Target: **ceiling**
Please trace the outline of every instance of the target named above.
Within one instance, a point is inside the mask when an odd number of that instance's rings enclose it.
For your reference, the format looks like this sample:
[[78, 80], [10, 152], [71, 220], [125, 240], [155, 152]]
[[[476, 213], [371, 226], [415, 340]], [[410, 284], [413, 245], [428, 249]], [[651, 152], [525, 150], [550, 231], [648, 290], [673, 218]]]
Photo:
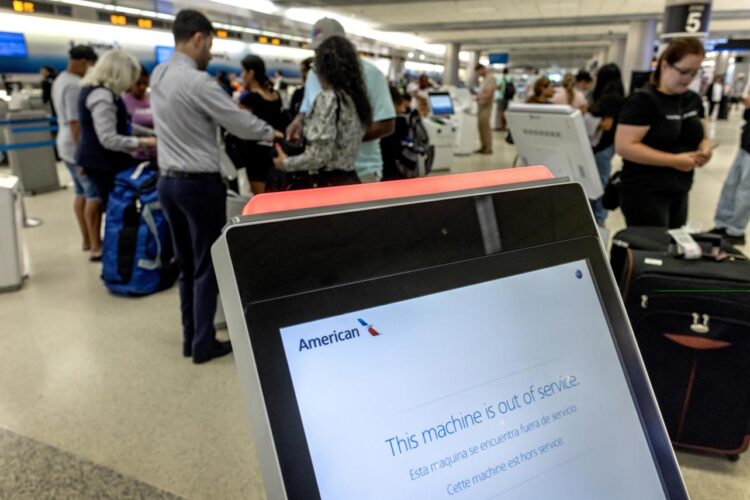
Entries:
[[[653, 19], [660, 20], [664, 9], [664, 0], [445, 0], [412, 0], [406, 3], [395, 0], [273, 0], [279, 7], [306, 7], [324, 9], [354, 19], [373, 23], [383, 30], [414, 34], [436, 43], [459, 43], [462, 50], [499, 51], [510, 51], [512, 63], [539, 65], [556, 62], [562, 66], [574, 66], [583, 64], [613, 40], [626, 38], [630, 21]], [[750, 0], [713, 0], [710, 27], [712, 37], [750, 37]]]

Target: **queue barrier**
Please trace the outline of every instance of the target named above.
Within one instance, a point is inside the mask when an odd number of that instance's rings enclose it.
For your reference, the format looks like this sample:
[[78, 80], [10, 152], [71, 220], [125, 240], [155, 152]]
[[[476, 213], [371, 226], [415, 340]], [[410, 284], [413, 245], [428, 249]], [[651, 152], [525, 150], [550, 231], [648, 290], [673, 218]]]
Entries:
[[61, 187], [57, 172], [57, 160], [54, 149], [55, 143], [52, 134], [58, 130], [57, 120], [53, 117], [48, 116], [45, 111], [37, 110], [9, 111], [5, 118], [0, 120], [0, 127], [3, 131], [4, 144], [0, 144], [0, 152], [7, 154], [12, 173], [20, 179], [24, 194], [33, 194], [60, 189]]

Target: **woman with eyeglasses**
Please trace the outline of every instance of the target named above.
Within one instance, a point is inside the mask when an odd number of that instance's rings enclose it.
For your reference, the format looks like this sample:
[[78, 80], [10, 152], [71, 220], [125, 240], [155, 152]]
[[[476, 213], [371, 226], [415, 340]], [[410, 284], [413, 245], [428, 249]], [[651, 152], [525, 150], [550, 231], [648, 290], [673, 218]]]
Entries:
[[615, 150], [624, 160], [619, 192], [620, 204], [628, 226], [657, 226], [667, 228], [678, 228], [686, 223], [688, 211], [688, 195], [693, 182], [694, 169], [704, 166], [711, 158], [711, 145], [708, 139], [704, 108], [700, 95], [688, 88], [699, 72], [706, 52], [699, 38], [679, 38], [672, 41], [659, 58], [649, 83], [627, 99], [621, 112], [615, 138]]

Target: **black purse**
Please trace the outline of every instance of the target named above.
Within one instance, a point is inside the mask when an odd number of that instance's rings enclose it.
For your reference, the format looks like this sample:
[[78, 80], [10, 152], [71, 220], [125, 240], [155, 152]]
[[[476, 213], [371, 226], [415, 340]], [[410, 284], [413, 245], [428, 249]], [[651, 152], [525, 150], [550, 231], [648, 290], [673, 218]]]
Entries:
[[604, 208], [611, 211], [620, 207], [620, 203], [621, 174], [620, 170], [611, 176], [604, 189], [604, 192], [602, 196], [602, 204]]

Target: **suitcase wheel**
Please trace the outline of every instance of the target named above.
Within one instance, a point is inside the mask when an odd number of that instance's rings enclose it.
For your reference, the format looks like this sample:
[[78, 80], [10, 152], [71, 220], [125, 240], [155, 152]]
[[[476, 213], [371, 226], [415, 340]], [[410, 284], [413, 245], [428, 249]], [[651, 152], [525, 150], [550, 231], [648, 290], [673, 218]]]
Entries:
[[737, 454], [728, 454], [730, 455], [726, 455], [727, 459], [731, 462], [736, 462], [739, 460], [740, 456]]

